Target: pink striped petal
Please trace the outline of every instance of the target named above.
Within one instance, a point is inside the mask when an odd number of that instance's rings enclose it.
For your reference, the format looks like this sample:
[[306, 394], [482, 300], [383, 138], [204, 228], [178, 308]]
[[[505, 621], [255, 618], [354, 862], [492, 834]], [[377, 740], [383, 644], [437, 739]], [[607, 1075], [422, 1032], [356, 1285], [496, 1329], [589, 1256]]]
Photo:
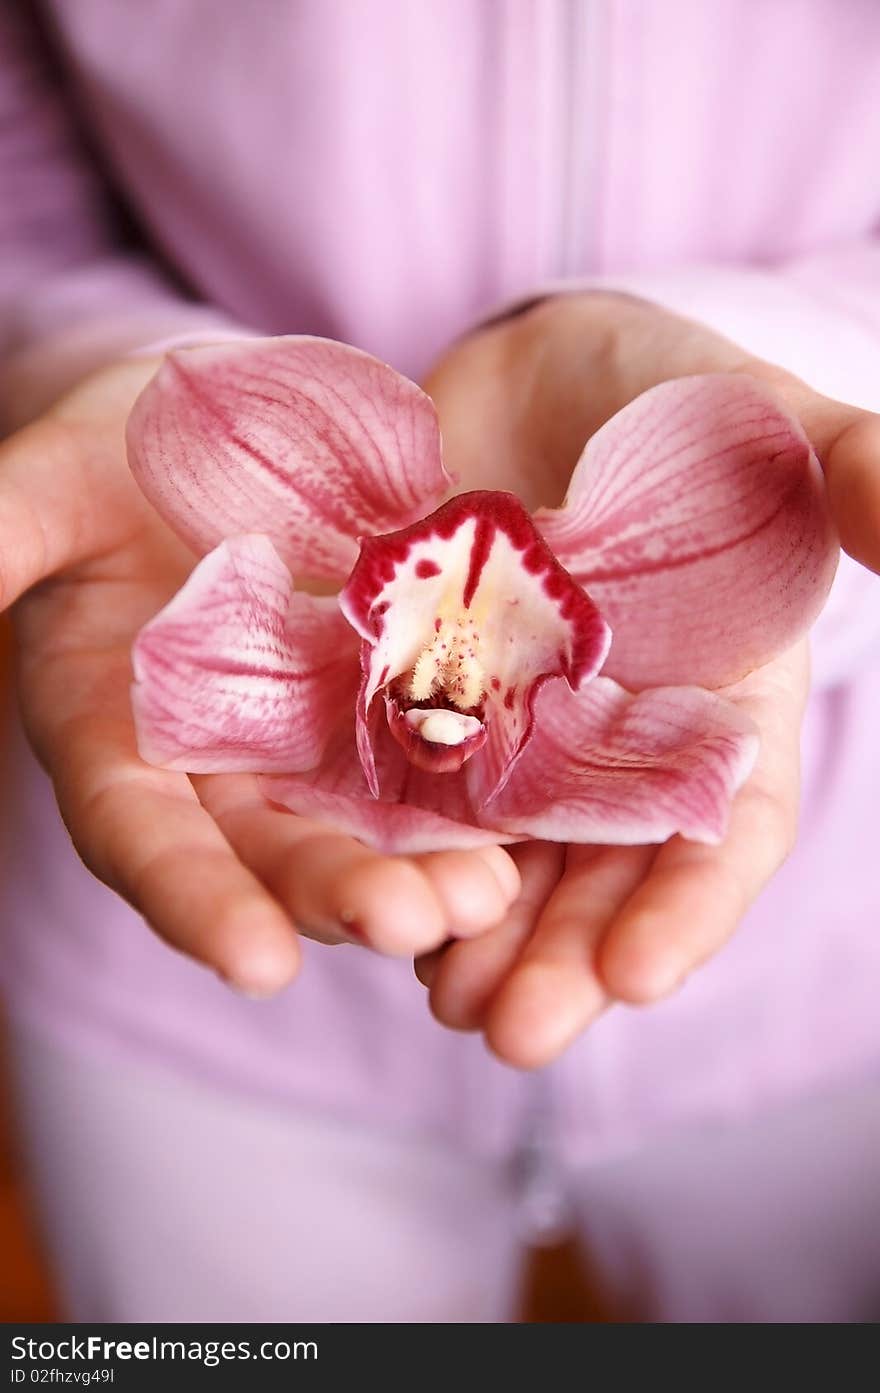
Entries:
[[381, 796], [373, 797], [359, 762], [353, 726], [348, 724], [329, 748], [320, 768], [310, 773], [293, 776], [268, 775], [260, 781], [264, 795], [274, 803], [300, 815], [322, 821], [357, 838], [383, 853], [415, 854], [435, 850], [464, 849], [519, 840], [516, 836], [477, 826], [463, 775], [428, 773], [410, 764], [382, 721], [374, 735], [375, 767]]
[[138, 483], [159, 512], [197, 552], [205, 552], [227, 537], [249, 531], [266, 534], [297, 577], [345, 578], [357, 558], [357, 537], [404, 526], [444, 494], [450, 481], [442, 465], [437, 417], [429, 398], [411, 382], [368, 355], [346, 345], [309, 337], [287, 337], [198, 347], [171, 353], [133, 407], [127, 430], [129, 461]]
[[[501, 829], [555, 841], [622, 845], [662, 842], [677, 833], [696, 841], [716, 844], [725, 834], [731, 800], [750, 772], [758, 751], [758, 733], [751, 721], [731, 703], [699, 688], [660, 688], [633, 696], [603, 676], [576, 694], [559, 682], [547, 683], [536, 700], [534, 732], [502, 792], [481, 811], [482, 820]], [[477, 761], [468, 771], [476, 778]]]
[[133, 701], [140, 753], [148, 762], [190, 772], [300, 770], [316, 766], [345, 706], [353, 710], [359, 677], [357, 641], [334, 600], [295, 592], [291, 575], [266, 537], [250, 535], [229, 539], [203, 559], [176, 597], [138, 634], [133, 653], [135, 680]]
[[821, 470], [799, 425], [753, 379], [732, 375], [711, 375], [668, 382], [645, 393], [616, 415], [589, 443], [573, 475], [564, 508], [537, 513], [536, 523], [559, 559], [587, 589], [611, 625], [614, 637], [605, 672], [631, 688], [684, 683], [716, 687], [734, 681], [791, 645], [815, 619], [831, 586], [838, 553]]
[[[529, 735], [533, 692], [549, 676], [563, 675], [573, 688], [592, 678], [604, 661], [610, 638], [607, 626], [591, 600], [561, 567], [537, 533], [526, 510], [513, 495], [500, 492], [475, 492], [457, 496], [426, 518], [394, 534], [364, 539], [359, 559], [340, 598], [342, 609], [364, 640], [364, 681], [359, 706], [359, 744], [370, 787], [378, 787], [371, 759], [367, 721], [374, 695], [385, 690], [392, 729], [418, 764], [438, 770], [456, 768], [454, 746], [433, 743], [405, 725], [407, 710], [447, 711], [472, 718], [486, 726], [484, 755], [492, 772], [491, 789], [503, 782], [506, 768]], [[461, 756], [475, 754], [484, 742], [463, 722]]]

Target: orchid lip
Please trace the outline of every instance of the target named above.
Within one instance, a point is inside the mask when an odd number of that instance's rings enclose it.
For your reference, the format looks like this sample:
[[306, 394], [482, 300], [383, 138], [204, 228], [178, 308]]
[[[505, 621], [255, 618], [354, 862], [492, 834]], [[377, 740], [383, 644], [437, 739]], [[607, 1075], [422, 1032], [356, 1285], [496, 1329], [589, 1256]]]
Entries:
[[461, 712], [448, 705], [404, 706], [393, 696], [387, 694], [385, 699], [387, 722], [391, 733], [404, 750], [410, 763], [431, 773], [455, 773], [484, 744], [488, 734], [485, 724], [475, 715]]
[[454, 747], [462, 744], [482, 729], [482, 722], [476, 718], [444, 707], [430, 708], [411, 708], [405, 712], [404, 719], [420, 736], [422, 740], [431, 743]]

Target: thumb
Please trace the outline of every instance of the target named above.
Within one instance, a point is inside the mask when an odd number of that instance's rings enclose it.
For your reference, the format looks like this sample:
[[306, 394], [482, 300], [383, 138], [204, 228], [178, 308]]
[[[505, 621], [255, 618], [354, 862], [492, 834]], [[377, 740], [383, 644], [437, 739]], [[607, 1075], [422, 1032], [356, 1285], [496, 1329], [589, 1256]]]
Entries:
[[820, 394], [800, 379], [771, 365], [752, 360], [739, 369], [766, 381], [799, 420], [820, 460], [825, 477], [829, 504], [843, 549], [855, 560], [870, 570], [880, 573], [880, 415]]
[[45, 416], [17, 431], [0, 445], [0, 611], [8, 607], [31, 586], [73, 564], [113, 547], [151, 513], [126, 466], [124, 428], [129, 407], [154, 368], [154, 363], [127, 365], [117, 373], [110, 370], [84, 384]]
[[88, 453], [67, 426], [44, 419], [18, 432], [0, 447], [0, 609], [5, 609], [33, 585], [108, 543], [107, 515], [94, 474], [97, 458], [89, 469]]
[[844, 549], [855, 559], [871, 570], [880, 573], [880, 416], [864, 413], [849, 423], [835, 439], [823, 459], [831, 507]]

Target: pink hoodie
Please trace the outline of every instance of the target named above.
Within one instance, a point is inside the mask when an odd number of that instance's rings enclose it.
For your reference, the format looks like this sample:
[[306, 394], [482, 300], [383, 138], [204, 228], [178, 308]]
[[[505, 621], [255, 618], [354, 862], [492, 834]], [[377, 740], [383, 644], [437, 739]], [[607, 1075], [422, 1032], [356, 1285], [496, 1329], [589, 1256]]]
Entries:
[[[50, 384], [124, 349], [226, 323], [334, 336], [365, 347], [416, 378], [448, 342], [506, 300], [554, 285], [600, 279], [690, 312], [840, 397], [880, 409], [880, 61], [880, 7], [872, 0], [443, 0], [304, 0], [245, 5], [226, 0], [156, 0], [144, 10], [107, 0], [47, 3], [44, 33], [32, 33], [22, 6], [8, 0], [0, 21], [0, 349], [8, 382]], [[816, 634], [817, 687], [805, 730], [805, 808], [799, 845], [730, 946], [673, 1000], [645, 1012], [616, 1008], [539, 1081], [495, 1064], [476, 1040], [447, 1033], [431, 1021], [410, 967], [351, 950], [310, 947], [301, 980], [278, 1000], [251, 1004], [159, 944], [130, 911], [82, 870], [58, 822], [45, 781], [17, 744], [3, 802], [16, 809], [5, 839], [2, 969], [12, 1009], [57, 1034], [106, 1050], [136, 1050], [249, 1091], [401, 1126], [426, 1128], [494, 1152], [510, 1147], [537, 1090], [554, 1099], [548, 1127], [571, 1156], [595, 1156], [680, 1120], [741, 1109], [875, 1068], [880, 1051], [876, 988], [880, 964], [875, 792], [880, 776], [880, 584], [848, 565]], [[124, 238], [107, 186], [122, 194], [144, 236], [136, 246]]]

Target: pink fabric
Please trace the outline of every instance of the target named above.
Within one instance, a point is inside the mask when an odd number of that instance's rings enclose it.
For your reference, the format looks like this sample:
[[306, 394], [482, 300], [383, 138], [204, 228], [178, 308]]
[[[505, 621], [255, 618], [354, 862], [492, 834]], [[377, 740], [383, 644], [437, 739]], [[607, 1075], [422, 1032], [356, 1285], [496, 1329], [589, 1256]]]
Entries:
[[[242, 323], [264, 332], [311, 332], [347, 339], [417, 377], [451, 339], [503, 302], [552, 284], [601, 279], [693, 312], [841, 396], [880, 408], [880, 104], [880, 10], [872, 0], [804, 0], [799, 6], [720, 0], [495, 3], [325, 0], [257, 7], [216, 0], [209, 25], [195, 0], [155, 0], [147, 22], [113, 0], [54, 1], [45, 36], [31, 35], [21, 5], [8, 3], [0, 17], [0, 325], [7, 410], [48, 395], [91, 361], [162, 338]], [[877, 1064], [880, 889], [875, 868], [880, 631], [877, 583], [847, 567], [815, 644], [820, 682], [806, 729], [806, 806], [799, 846], [728, 950], [671, 1002], [647, 1012], [615, 1010], [550, 1074], [561, 1142], [585, 1157], [678, 1119], [746, 1108]], [[104, 1049], [144, 1051], [251, 1091], [372, 1118], [448, 1131], [492, 1150], [509, 1146], [534, 1083], [490, 1061], [477, 1042], [439, 1030], [407, 968], [350, 950], [309, 949], [303, 979], [277, 1002], [247, 1003], [152, 939], [133, 915], [82, 871], [57, 822], [43, 778], [18, 754], [4, 782], [14, 814], [2, 883], [3, 971], [12, 1005], [54, 1031]], [[144, 229], [147, 246], [128, 247], [74, 129], [74, 105], [95, 154]], [[46, 57], [48, 37], [71, 89], [63, 98]]]
[[563, 1167], [536, 1189], [516, 1168], [441, 1142], [300, 1111], [294, 1117], [263, 1099], [235, 1096], [143, 1064], [72, 1056], [25, 1029], [12, 1036], [12, 1067], [19, 1094], [19, 1118], [40, 1220], [67, 1319], [83, 1322], [171, 1321], [502, 1322], [517, 1319], [523, 1243], [539, 1215], [584, 1243], [602, 1304], [617, 1319], [668, 1322], [875, 1322], [877, 1317], [877, 1233], [880, 1216], [880, 1113], [876, 1080], [721, 1126], [689, 1126], [627, 1154], [574, 1171]]

